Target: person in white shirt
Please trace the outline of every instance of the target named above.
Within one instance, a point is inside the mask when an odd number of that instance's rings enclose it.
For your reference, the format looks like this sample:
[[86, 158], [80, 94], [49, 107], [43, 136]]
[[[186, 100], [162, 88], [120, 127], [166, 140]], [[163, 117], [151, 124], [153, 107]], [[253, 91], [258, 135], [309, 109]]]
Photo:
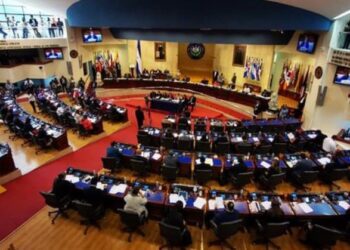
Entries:
[[124, 200], [126, 203], [124, 207], [124, 210], [126, 210], [138, 213], [140, 217], [141, 220], [143, 220], [147, 218], [148, 216], [148, 212], [146, 206], [147, 200], [141, 192], [139, 187], [134, 187], [132, 191], [127, 195], [125, 196]]
[[22, 38], [25, 39], [23, 38], [28, 38], [29, 32], [28, 26], [28, 22], [26, 21], [24, 17], [22, 19]]
[[251, 90], [247, 85], [245, 88], [244, 86], [243, 93], [249, 94], [251, 91]]
[[79, 113], [81, 112], [76, 112], [74, 115], [74, 117], [76, 124], [80, 124], [80, 122], [82, 119], [83, 118], [81, 114]]
[[59, 106], [56, 111], [56, 113], [59, 117], [63, 115], [65, 111], [65, 109], [61, 106]]
[[322, 145], [322, 149], [327, 152], [333, 154], [337, 151], [337, 145], [335, 141], [334, 140], [335, 136], [331, 136], [333, 137], [326, 137], [323, 141]]
[[29, 93], [28, 96], [28, 100], [30, 104], [32, 107], [34, 113], [38, 112], [36, 111], [36, 107], [35, 103], [36, 101], [35, 96], [31, 93]]

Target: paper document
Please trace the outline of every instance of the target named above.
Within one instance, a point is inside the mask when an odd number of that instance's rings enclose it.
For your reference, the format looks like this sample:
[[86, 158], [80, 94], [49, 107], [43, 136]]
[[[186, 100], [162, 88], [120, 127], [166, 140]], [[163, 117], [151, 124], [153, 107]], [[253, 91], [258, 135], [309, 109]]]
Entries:
[[211, 158], [206, 158], [205, 160], [205, 164], [210, 164], [208, 165], [213, 166], [213, 159]]
[[348, 210], [350, 207], [349, 203], [345, 201], [339, 201], [339, 206], [340, 206], [346, 210]]
[[299, 207], [303, 210], [304, 213], [309, 213], [313, 212], [313, 209], [306, 203], [299, 203]]
[[216, 203], [216, 208], [219, 209], [223, 209], [224, 207], [224, 201], [222, 197], [216, 197], [215, 201]]
[[331, 159], [330, 159], [326, 157], [321, 157], [323, 158], [318, 159], [319, 163], [321, 163], [321, 165], [325, 165], [331, 162]]
[[261, 166], [267, 169], [271, 167], [271, 164], [267, 163], [269, 162], [263, 161], [261, 162]]
[[71, 182], [73, 177], [75, 176], [68, 174], [65, 176], [65, 180]]
[[260, 203], [263, 207], [265, 210], [269, 210], [271, 207], [271, 202], [269, 201], [265, 201]]
[[179, 199], [179, 195], [177, 194], [170, 194], [169, 197], [169, 202], [172, 203], [176, 203]]
[[243, 142], [243, 138], [241, 137], [236, 137], [236, 141], [241, 142]]
[[155, 160], [159, 160], [161, 157], [162, 156], [158, 153], [154, 153], [156, 154], [153, 154], [152, 159]]
[[99, 182], [98, 182], [96, 186], [97, 189], [104, 190], [104, 186], [105, 187], [103, 183]]
[[290, 140], [294, 140], [295, 138], [294, 134], [292, 133], [288, 133], [287, 135], [289, 139]]
[[193, 203], [194, 207], [199, 208], [197, 209], [202, 209], [205, 204], [206, 204], [206, 200], [204, 198], [198, 197], [197, 197], [196, 201]]
[[118, 185], [113, 185], [109, 192], [110, 194], [125, 193], [127, 186], [126, 184], [120, 184]]
[[313, 139], [317, 137], [317, 134], [308, 134], [308, 137], [311, 139]]
[[212, 199], [208, 201], [208, 206], [209, 210], [215, 210], [216, 206], [216, 201], [213, 199]]
[[198, 164], [200, 164], [200, 162], [201, 164], [200, 159], [196, 159], [195, 163]]
[[258, 137], [254, 137], [252, 138], [254, 142], [259, 142], [259, 141]]

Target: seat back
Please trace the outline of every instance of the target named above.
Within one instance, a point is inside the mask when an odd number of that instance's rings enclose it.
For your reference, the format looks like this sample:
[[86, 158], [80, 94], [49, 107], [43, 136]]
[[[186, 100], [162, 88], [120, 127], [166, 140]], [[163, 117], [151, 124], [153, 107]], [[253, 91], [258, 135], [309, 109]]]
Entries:
[[43, 197], [45, 199], [45, 203], [49, 206], [53, 208], [59, 208], [61, 205], [57, 197], [54, 193], [48, 192], [40, 192], [40, 193]]
[[178, 140], [178, 149], [180, 150], [189, 151], [193, 149], [193, 141], [191, 140]]
[[285, 177], [285, 173], [278, 173], [280, 174], [275, 174], [271, 175], [268, 179], [268, 183], [272, 186], [274, 187], [283, 182], [283, 181]]
[[253, 177], [253, 172], [246, 172], [242, 173], [239, 173], [236, 178], [236, 182], [235, 185], [241, 187], [242, 187], [250, 183], [251, 183], [251, 181]]
[[231, 222], [221, 223], [218, 227], [216, 233], [217, 237], [218, 237], [221, 239], [226, 239], [235, 234], [241, 229], [243, 224], [243, 220], [241, 219], [239, 219]]
[[285, 234], [290, 224], [289, 222], [281, 222], [279, 223], [267, 223], [265, 227], [264, 233], [265, 237], [269, 239], [281, 236], [281, 235]]
[[149, 135], [139, 134], [137, 135], [138, 143], [145, 146], [151, 146], [151, 137]]
[[130, 165], [133, 171], [135, 171], [140, 174], [142, 175], [146, 173], [147, 171], [147, 167], [146, 163], [142, 160], [138, 159], [135, 159], [131, 158], [130, 161]]
[[287, 144], [285, 143], [274, 143], [272, 146], [272, 147], [271, 151], [276, 154], [285, 153], [287, 150]]
[[190, 125], [187, 123], [179, 123], [178, 126], [178, 130], [186, 130], [186, 131], [190, 129]]
[[215, 145], [215, 149], [216, 153], [220, 154], [224, 155], [222, 154], [226, 154], [230, 152], [230, 143], [228, 142], [220, 142]]
[[239, 126], [235, 127], [231, 126], [230, 127], [226, 127], [227, 132], [232, 132], [241, 133], [246, 132], [246, 127], [242, 126]]
[[85, 202], [77, 200], [75, 200], [72, 202], [74, 206], [77, 210], [80, 215], [81, 216], [85, 218], [91, 218], [94, 214], [95, 210], [92, 204]]
[[210, 126], [210, 131], [217, 132], [224, 132], [224, 126], [218, 126], [212, 125], [214, 126]]
[[168, 137], [162, 137], [161, 140], [161, 146], [165, 147], [167, 149], [173, 149], [174, 147], [174, 138]]
[[166, 222], [160, 221], [162, 222], [159, 222], [160, 235], [164, 238], [165, 238], [168, 244], [172, 246], [180, 246], [182, 243], [182, 230], [178, 227], [173, 226], [165, 223]]
[[238, 143], [236, 146], [236, 150], [238, 154], [243, 154], [245, 155], [249, 153], [252, 153], [253, 149], [253, 146], [251, 144], [245, 143]]
[[206, 124], [195, 124], [194, 129], [195, 133], [197, 131], [205, 132], [206, 130]]
[[121, 209], [119, 209], [117, 210], [120, 216], [121, 222], [125, 225], [130, 228], [137, 228], [140, 224], [141, 226], [141, 221], [138, 213], [132, 211]]
[[212, 170], [196, 170], [195, 172], [195, 176], [198, 183], [198, 184], [203, 185], [211, 179], [212, 175]]
[[316, 224], [312, 227], [309, 237], [310, 243], [316, 247], [323, 248], [335, 245], [336, 241], [341, 237], [341, 233], [339, 231], [329, 228]]
[[256, 150], [256, 154], [266, 154], [270, 153], [272, 146], [270, 145], [261, 145], [263, 146], [259, 146]]
[[162, 174], [163, 178], [169, 181], [172, 180], [176, 180], [177, 175], [177, 171], [178, 171], [176, 167], [170, 166], [165, 165], [165, 166], [162, 167]]
[[210, 141], [196, 141], [196, 150], [200, 152], [211, 152], [211, 146]]
[[116, 170], [117, 169], [119, 164], [118, 165], [118, 160], [116, 158], [110, 157], [102, 157], [101, 159], [103, 164], [103, 168], [111, 170], [112, 172]]
[[349, 172], [350, 171], [346, 168], [342, 168], [344, 169], [334, 169], [329, 172], [327, 176], [330, 179], [328, 180], [335, 181], [340, 180], [347, 176]]
[[301, 183], [306, 183], [304, 184], [311, 183], [317, 180], [319, 175], [319, 171], [305, 171], [300, 174], [300, 179]]

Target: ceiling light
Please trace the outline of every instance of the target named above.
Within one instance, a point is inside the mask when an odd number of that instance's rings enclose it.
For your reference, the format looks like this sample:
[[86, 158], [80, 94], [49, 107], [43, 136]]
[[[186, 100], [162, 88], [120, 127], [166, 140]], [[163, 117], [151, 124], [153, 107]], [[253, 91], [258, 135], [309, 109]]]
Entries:
[[349, 10], [347, 11], [346, 11], [343, 13], [333, 18], [335, 20], [343, 17], [349, 14], [350, 14], [350, 10]]

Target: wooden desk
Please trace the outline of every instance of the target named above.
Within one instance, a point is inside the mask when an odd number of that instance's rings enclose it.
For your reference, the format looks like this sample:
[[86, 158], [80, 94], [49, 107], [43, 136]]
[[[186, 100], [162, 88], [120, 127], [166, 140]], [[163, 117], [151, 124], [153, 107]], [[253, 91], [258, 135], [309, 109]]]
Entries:
[[180, 81], [165, 80], [143, 79], [133, 79], [120, 78], [116, 79], [104, 79], [104, 83], [103, 87], [106, 88], [152, 88], [177, 91], [191, 91], [200, 93], [220, 99], [241, 104], [249, 106], [254, 107], [258, 99], [262, 104], [267, 109], [270, 98], [265, 98], [259, 95], [250, 95], [226, 88], [216, 87], [208, 85], [196, 83], [187, 83]]
[[8, 145], [0, 144], [0, 176], [5, 175], [11, 172], [16, 170], [11, 151], [11, 149]]

